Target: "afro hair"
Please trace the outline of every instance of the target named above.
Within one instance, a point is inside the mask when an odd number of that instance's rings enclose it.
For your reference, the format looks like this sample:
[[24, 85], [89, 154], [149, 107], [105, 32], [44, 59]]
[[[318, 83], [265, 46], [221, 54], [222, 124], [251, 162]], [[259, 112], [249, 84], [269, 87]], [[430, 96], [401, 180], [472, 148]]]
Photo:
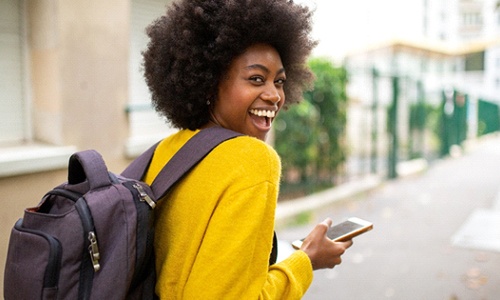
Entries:
[[273, 46], [279, 53], [287, 75], [287, 81], [284, 88], [288, 104], [301, 101], [303, 92], [312, 83], [313, 75], [307, 66], [307, 58], [317, 43], [310, 36], [312, 25], [312, 13], [309, 8], [296, 4], [290, 0], [180, 0], [172, 3], [165, 14], [147, 27], [147, 33], [150, 39], [147, 49], [143, 52], [145, 78], [152, 95], [152, 101], [156, 110], [168, 119], [175, 128], [195, 130], [209, 122], [209, 110], [206, 101], [215, 99], [219, 82], [235, 57], [243, 53], [250, 45], [264, 43]]

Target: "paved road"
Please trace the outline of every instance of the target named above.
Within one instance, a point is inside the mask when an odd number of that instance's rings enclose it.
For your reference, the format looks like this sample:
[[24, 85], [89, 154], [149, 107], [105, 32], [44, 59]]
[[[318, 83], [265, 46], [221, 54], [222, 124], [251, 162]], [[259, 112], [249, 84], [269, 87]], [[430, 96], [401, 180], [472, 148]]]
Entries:
[[460, 157], [437, 161], [424, 173], [391, 181], [372, 191], [348, 200], [302, 215], [310, 218], [312, 224], [283, 227], [277, 231], [282, 243], [279, 251], [287, 252], [287, 242], [304, 235], [310, 230], [313, 224], [329, 216], [337, 222], [354, 215], [374, 222], [374, 230], [355, 239], [353, 247], [343, 256], [343, 263], [332, 270], [317, 271], [312, 285], [304, 299], [373, 300], [383, 299], [468, 300], [500, 299], [500, 137], [491, 137], [474, 146]]

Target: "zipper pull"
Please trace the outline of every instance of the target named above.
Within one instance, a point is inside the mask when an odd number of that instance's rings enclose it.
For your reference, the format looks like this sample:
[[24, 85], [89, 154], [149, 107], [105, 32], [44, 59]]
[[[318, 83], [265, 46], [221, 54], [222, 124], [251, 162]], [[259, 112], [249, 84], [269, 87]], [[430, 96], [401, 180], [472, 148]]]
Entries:
[[100, 259], [100, 255], [97, 242], [96, 236], [94, 232], [90, 231], [88, 237], [89, 242], [90, 240], [90, 244], [88, 248], [91, 259], [93, 266], [95, 272], [99, 271], [100, 267], [99, 261]]
[[141, 199], [141, 201], [145, 201], [150, 207], [154, 209], [156, 205], [155, 201], [153, 201], [149, 195], [145, 192], [143, 188], [140, 184], [137, 183], [132, 186], [139, 192], [139, 195]]

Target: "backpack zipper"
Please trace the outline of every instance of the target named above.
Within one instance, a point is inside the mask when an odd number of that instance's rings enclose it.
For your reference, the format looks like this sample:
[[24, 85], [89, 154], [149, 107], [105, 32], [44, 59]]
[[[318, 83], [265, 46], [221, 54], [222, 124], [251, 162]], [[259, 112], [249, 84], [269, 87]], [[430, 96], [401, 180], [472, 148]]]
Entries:
[[88, 239], [90, 243], [88, 247], [88, 249], [91, 259], [94, 270], [96, 272], [100, 270], [100, 263], [99, 265], [100, 255], [97, 240], [95, 233], [91, 230], [88, 234]]
[[138, 192], [141, 201], [145, 202], [153, 209], [155, 208], [156, 204], [151, 198], [144, 190], [142, 186], [138, 183], [133, 184], [133, 186]]

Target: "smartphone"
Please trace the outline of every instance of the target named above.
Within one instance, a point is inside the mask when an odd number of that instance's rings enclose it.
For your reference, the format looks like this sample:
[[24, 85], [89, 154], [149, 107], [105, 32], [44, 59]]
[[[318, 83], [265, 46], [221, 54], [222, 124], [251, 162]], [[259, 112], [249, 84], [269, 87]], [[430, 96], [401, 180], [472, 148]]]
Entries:
[[[329, 228], [327, 232], [327, 237], [334, 241], [346, 241], [352, 239], [352, 238], [370, 230], [373, 229], [373, 225], [371, 222], [355, 217], [351, 217], [345, 221]], [[301, 246], [304, 239], [293, 241], [292, 246], [296, 249], [300, 249]]]

